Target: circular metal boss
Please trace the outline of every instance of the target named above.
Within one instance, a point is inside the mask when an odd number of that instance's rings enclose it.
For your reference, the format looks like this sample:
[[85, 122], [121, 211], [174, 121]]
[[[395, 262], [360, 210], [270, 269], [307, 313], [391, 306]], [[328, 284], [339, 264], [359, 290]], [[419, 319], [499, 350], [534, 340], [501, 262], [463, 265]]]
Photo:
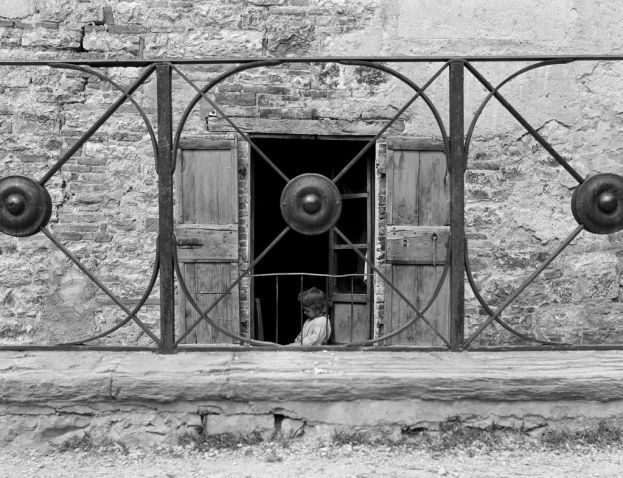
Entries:
[[52, 206], [50, 195], [46, 189], [31, 179], [21, 176], [11, 176], [0, 179], [0, 232], [13, 236], [22, 237], [33, 235], [43, 226], [47, 224], [51, 216]]
[[573, 214], [577, 222], [583, 225], [587, 231], [598, 234], [607, 234], [616, 232], [623, 229], [623, 177], [615, 174], [605, 173], [590, 177], [577, 187], [573, 194], [571, 206]]
[[286, 223], [297, 232], [307, 235], [315, 235], [323, 233], [330, 229], [340, 217], [342, 205], [341, 195], [335, 184], [325, 176], [313, 173], [307, 173], [296, 177], [289, 182], [282, 191], [280, 202], [281, 213]]

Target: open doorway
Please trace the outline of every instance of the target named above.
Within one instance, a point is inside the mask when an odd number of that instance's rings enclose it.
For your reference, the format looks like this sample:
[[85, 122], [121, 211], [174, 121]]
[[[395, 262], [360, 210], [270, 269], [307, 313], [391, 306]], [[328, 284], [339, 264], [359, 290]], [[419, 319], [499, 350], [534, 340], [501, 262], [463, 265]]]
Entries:
[[[367, 338], [371, 329], [371, 281], [363, 275], [366, 268], [351, 246], [338, 239], [332, 231], [309, 237], [292, 230], [256, 265], [252, 283], [253, 325], [252, 329], [254, 338], [285, 344], [291, 343], [300, 331], [303, 317], [297, 298], [300, 291], [315, 286], [326, 292], [331, 302], [342, 301], [350, 301], [349, 306], [338, 310], [350, 310], [350, 319], [342, 319], [343, 327], [346, 340], [353, 338], [353, 330], [359, 330], [360, 338]], [[370, 139], [358, 137], [299, 137], [253, 136], [253, 140], [272, 162], [291, 179], [303, 173], [317, 173], [333, 179], [364, 147]], [[337, 226], [364, 255], [370, 250], [372, 238], [373, 202], [372, 168], [374, 159], [373, 146], [343, 176], [337, 185], [342, 195], [343, 207]], [[251, 215], [252, 225], [251, 246], [252, 260], [264, 251], [287, 225], [281, 215], [279, 200], [286, 183], [260, 155], [252, 149], [251, 158]]]

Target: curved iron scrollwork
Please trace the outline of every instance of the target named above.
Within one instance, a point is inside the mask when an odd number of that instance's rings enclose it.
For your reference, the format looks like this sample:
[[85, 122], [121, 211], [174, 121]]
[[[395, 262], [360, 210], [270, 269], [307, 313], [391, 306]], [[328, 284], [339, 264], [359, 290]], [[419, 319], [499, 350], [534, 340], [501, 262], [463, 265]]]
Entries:
[[129, 322], [133, 320], [158, 347], [162, 343], [156, 334], [136, 316], [153, 290], [159, 268], [158, 251], [154, 263], [152, 277], [141, 299], [132, 311], [107, 287], [45, 227], [50, 219], [52, 208], [51, 199], [45, 185], [74, 155], [113, 114], [129, 99], [143, 120], [151, 140], [155, 161], [158, 157], [157, 142], [153, 128], [145, 112], [132, 95], [155, 70], [155, 65], [149, 65], [129, 88], [125, 89], [111, 78], [87, 66], [55, 62], [44, 64], [52, 68], [77, 70], [105, 81], [123, 94], [107, 110], [55, 163], [37, 183], [28, 178], [12, 176], [0, 179], [0, 232], [18, 237], [31, 235], [41, 232], [104, 293], [127, 314], [126, 318], [105, 332], [79, 340], [56, 345], [64, 346], [83, 344], [94, 341], [109, 335]]
[[[290, 180], [251, 139], [207, 94], [222, 81], [242, 71], [265, 66], [275, 66], [284, 62], [277, 60], [252, 62], [233, 68], [220, 75], [201, 89], [177, 67], [171, 65], [172, 69], [198, 92], [184, 112], [177, 128], [173, 148], [177, 151], [184, 126], [192, 110], [201, 99], [207, 101], [228, 123], [237, 133], [241, 135], [269, 166], [287, 182], [282, 194], [282, 214], [289, 227], [273, 241], [239, 277], [205, 310], [201, 311], [186, 286], [179, 268], [179, 261], [175, 259], [177, 277], [184, 295], [195, 310], [199, 313], [199, 317], [174, 344], [178, 345], [203, 319], [220, 332], [244, 343], [260, 345], [260, 341], [255, 341], [230, 332], [217, 325], [208, 315], [225, 296], [231, 290], [237, 285], [285, 234], [289, 228], [304, 234], [315, 234], [332, 229], [348, 244], [353, 245], [335, 225], [341, 209], [338, 190], [335, 186], [348, 170], [362, 158], [367, 150], [391, 127], [414, 101], [419, 98], [423, 99], [435, 117], [447, 152], [450, 148], [448, 136], [439, 112], [424, 92], [441, 74], [448, 66], [450, 62], [445, 62], [439, 70], [420, 88], [412, 81], [393, 69], [374, 62], [351, 61], [343, 60], [338, 63], [363, 66], [391, 74], [406, 84], [416, 92], [412, 97], [332, 180], [309, 174]], [[390, 334], [354, 345], [371, 345], [380, 343], [398, 334], [420, 320], [430, 327], [433, 332], [445, 345], [450, 346], [449, 341], [435, 329], [425, 317], [402, 292], [395, 288], [392, 283], [378, 268], [375, 263], [354, 248], [353, 250], [381, 277], [387, 282], [416, 314], [414, 319]], [[437, 298], [446, 276], [449, 264], [447, 261], [446, 267], [432, 297], [425, 308], [426, 311]], [[315, 183], [311, 188], [301, 188], [308, 192], [297, 197], [301, 189], [300, 182], [307, 183], [311, 181]]]
[[[489, 316], [463, 343], [463, 348], [468, 348], [484, 330], [488, 326], [494, 321], [522, 340], [539, 343], [543, 345], [569, 345], [558, 342], [540, 340], [517, 331], [501, 320], [500, 315], [546, 268], [583, 230], [602, 234], [615, 232], [623, 228], [623, 177], [613, 174], [601, 174], [585, 180], [553, 147], [499, 92], [502, 87], [526, 72], [548, 66], [569, 64], [578, 58], [558, 58], [538, 62], [521, 69], [507, 77], [494, 88], [470, 62], [465, 62], [465, 66], [473, 75], [490, 93], [483, 101], [473, 117], [465, 141], [465, 151], [467, 156], [474, 129], [487, 103], [494, 97], [526, 130], [579, 184], [572, 197], [571, 207], [574, 217], [579, 224], [534, 272], [529, 275], [514, 292], [507, 297], [495, 312], [483, 299], [473, 278], [467, 252], [465, 258], [465, 268], [470, 285], [477, 299]], [[467, 251], [467, 239], [465, 249]]]

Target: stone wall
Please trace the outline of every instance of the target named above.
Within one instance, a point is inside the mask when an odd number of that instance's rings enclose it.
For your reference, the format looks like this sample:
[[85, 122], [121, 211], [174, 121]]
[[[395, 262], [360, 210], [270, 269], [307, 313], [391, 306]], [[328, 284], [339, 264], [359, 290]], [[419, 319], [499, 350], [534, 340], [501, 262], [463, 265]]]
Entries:
[[[126, 2], [7, 0], [0, 2], [0, 59], [106, 59], [370, 55], [504, 55], [621, 53], [619, 33], [623, 5], [582, 0], [568, 0], [545, 5], [538, 1], [516, 2], [455, 1], [365, 0], [355, 1], [295, 0]], [[466, 177], [466, 219], [472, 268], [484, 296], [495, 307], [576, 227], [569, 208], [574, 181], [494, 99], [485, 109], [473, 132]], [[139, 299], [147, 283], [154, 260], [157, 225], [156, 180], [151, 142], [137, 110], [129, 103], [120, 108], [48, 183], [54, 206], [50, 229], [130, 307]], [[374, 135], [412, 95], [410, 89], [388, 75], [355, 65], [295, 63], [243, 72], [218, 86], [212, 98], [245, 131], [271, 133]], [[502, 93], [582, 175], [604, 172], [622, 173], [620, 126], [623, 101], [619, 94], [623, 64], [608, 62], [581, 62], [532, 70], [503, 88]], [[20, 239], [0, 237], [0, 341], [5, 344], [70, 341], [109, 329], [125, 315], [42, 236]], [[0, 66], [0, 177], [17, 174], [39, 179], [120, 94], [114, 86], [91, 75], [70, 69]], [[600, 236], [583, 233], [504, 316], [515, 327], [543, 338], [581, 343], [620, 343], [622, 233]], [[439, 138], [440, 134], [431, 113], [419, 100], [403, 114], [390, 133]], [[231, 133], [232, 127], [203, 102], [192, 112], [183, 134]], [[240, 142], [241, 241], [248, 239], [248, 146]], [[528, 63], [474, 63], [494, 85]], [[380, 247], [384, 233], [382, 141], [377, 148], [377, 220]], [[156, 82], [152, 77], [133, 96], [155, 124]], [[487, 92], [466, 73], [466, 126]], [[440, 64], [390, 64], [419, 84], [424, 84]], [[148, 344], [148, 340], [137, 326], [121, 328], [102, 343]], [[192, 87], [174, 75], [174, 122], [194, 95]], [[448, 114], [446, 71], [427, 91], [445, 120]], [[228, 68], [223, 65], [180, 67], [200, 86]], [[107, 68], [102, 71], [125, 88], [141, 73], [137, 68]], [[155, 329], [158, 322], [158, 288], [139, 317]], [[484, 313], [468, 291], [467, 331], [484, 319]], [[481, 339], [484, 344], [514, 343], [513, 338], [493, 325]], [[241, 242], [241, 268], [247, 263], [248, 244]], [[382, 316], [382, 291], [377, 291], [377, 315]], [[377, 258], [382, 266], [381, 246]]]

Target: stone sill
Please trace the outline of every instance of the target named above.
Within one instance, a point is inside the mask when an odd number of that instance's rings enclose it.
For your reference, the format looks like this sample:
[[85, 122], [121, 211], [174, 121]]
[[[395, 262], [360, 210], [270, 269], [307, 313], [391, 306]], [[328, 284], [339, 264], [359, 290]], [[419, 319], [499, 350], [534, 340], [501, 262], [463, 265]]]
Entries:
[[324, 351], [300, 353], [287, 351], [272, 352], [242, 351], [199, 352], [164, 355], [149, 352], [67, 351], [0, 351], [0, 403], [37, 403], [58, 399], [80, 402], [105, 401], [146, 401], [159, 403], [212, 400], [255, 401], [269, 400], [306, 401], [400, 400], [409, 399], [450, 401], [467, 399], [492, 401], [551, 400], [581, 400], [610, 401], [623, 400], [623, 351], [526, 351], [492, 352], [362, 352]]

